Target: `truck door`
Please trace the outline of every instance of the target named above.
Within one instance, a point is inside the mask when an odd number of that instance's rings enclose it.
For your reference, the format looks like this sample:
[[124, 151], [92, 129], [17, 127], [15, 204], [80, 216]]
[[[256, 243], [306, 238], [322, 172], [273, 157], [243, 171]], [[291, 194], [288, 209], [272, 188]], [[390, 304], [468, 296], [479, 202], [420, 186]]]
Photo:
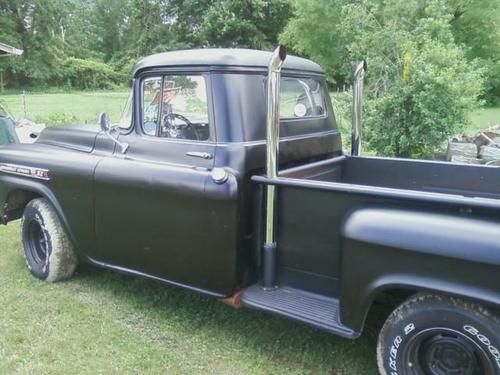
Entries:
[[207, 98], [207, 77], [203, 75], [183, 75], [155, 75], [143, 78], [135, 89], [136, 103], [133, 129], [127, 135], [120, 135], [119, 140], [128, 143], [129, 147], [124, 155], [118, 146], [114, 156], [102, 160], [95, 172], [96, 237], [98, 246], [93, 255], [96, 261], [115, 267], [215, 293], [225, 293], [228, 286], [223, 280], [225, 275], [215, 276], [212, 271], [218, 258], [211, 251], [207, 219], [205, 189], [212, 168], [215, 149], [213, 126]]

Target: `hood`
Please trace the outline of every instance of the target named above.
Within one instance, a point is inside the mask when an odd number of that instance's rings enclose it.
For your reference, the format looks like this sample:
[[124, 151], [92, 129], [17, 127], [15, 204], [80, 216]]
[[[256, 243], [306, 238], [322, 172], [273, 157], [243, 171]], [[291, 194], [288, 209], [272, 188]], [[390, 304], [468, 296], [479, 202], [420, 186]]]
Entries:
[[78, 125], [59, 127], [54, 127], [46, 128], [42, 131], [37, 140], [36, 143], [46, 144], [75, 150], [89, 153], [93, 151], [95, 144], [97, 135], [100, 133], [101, 129], [96, 123], [91, 125]]

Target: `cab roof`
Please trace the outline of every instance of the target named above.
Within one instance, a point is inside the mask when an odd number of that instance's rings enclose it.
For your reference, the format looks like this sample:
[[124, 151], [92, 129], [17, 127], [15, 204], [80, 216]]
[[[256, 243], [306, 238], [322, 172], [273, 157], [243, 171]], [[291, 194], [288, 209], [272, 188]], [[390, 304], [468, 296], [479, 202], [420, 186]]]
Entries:
[[[206, 49], [199, 49], [181, 50], [173, 51], [151, 55], [142, 59], [135, 65], [133, 73], [134, 77], [141, 71], [149, 68], [170, 67], [206, 67], [211, 69], [240, 68], [266, 69], [272, 53], [265, 51], [246, 49], [227, 49], [229, 48], [211, 49]], [[293, 71], [304, 71], [323, 74], [325, 73], [319, 65], [307, 59], [289, 55], [286, 58], [283, 69]]]

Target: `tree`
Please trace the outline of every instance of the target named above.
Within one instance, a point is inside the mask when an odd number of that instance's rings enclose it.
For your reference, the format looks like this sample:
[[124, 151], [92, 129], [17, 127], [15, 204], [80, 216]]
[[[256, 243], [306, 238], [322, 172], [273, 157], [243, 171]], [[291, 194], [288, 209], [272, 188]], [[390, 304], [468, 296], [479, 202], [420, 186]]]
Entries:
[[52, 1], [46, 0], [22, 0], [18, 1], [8, 0], [3, 0], [0, 5], [2, 9], [1, 23], [15, 27], [6, 32], [11, 34], [9, 38], [16, 41], [15, 45], [24, 50], [23, 59], [10, 59], [7, 68], [12, 78], [22, 84], [26, 81], [39, 82], [48, 81], [58, 74], [61, 63], [60, 55], [64, 52], [64, 33], [67, 22], [67, 12], [69, 0], [56, 0]]
[[172, 30], [172, 11], [173, 7], [170, 1], [166, 0], [129, 0], [127, 14], [127, 22], [122, 51], [116, 55], [120, 57], [125, 56], [129, 58], [135, 58], [156, 52], [161, 52], [175, 48], [178, 37]]
[[[454, 39], [451, 9], [447, 0], [433, 0], [404, 2], [397, 0], [389, 0], [382, 3], [376, 0], [321, 0], [311, 3], [305, 0], [295, 0], [296, 13], [282, 35], [282, 40], [290, 44], [299, 52], [311, 56], [326, 68], [330, 81], [339, 86], [350, 82], [354, 62], [362, 58], [367, 58], [369, 72], [366, 83], [367, 103], [367, 139], [372, 148], [380, 154], [410, 157], [430, 157], [436, 147], [450, 135], [462, 129], [467, 122], [467, 111], [474, 106], [482, 86], [482, 69], [478, 69], [477, 61], [465, 59], [465, 54]], [[314, 33], [302, 32], [314, 28]], [[322, 24], [321, 28], [313, 27]]]
[[490, 103], [500, 102], [500, 24], [498, 21], [500, 18], [500, 2], [497, 0], [455, 0], [450, 2], [450, 10], [453, 14], [451, 21], [453, 33], [457, 42], [463, 44], [466, 48], [466, 55], [469, 60], [477, 59], [481, 59], [481, 64], [485, 67], [486, 75], [485, 99]]
[[270, 1], [256, 0], [216, 0], [203, 16], [200, 24], [199, 37], [200, 42], [205, 43], [210, 46], [231, 47], [266, 48], [270, 48], [277, 43], [279, 33], [284, 27], [291, 15], [291, 4], [285, 0], [274, 0]]
[[[7, 71], [10, 86], [33, 85], [75, 85], [75, 71], [83, 72], [89, 69], [100, 76], [113, 69], [122, 77], [130, 72], [131, 67], [138, 58], [149, 54], [176, 49], [215, 46], [270, 48], [277, 42], [278, 35], [291, 15], [291, 0], [71, 0], [0, 0], [0, 40], [24, 49], [25, 53], [21, 59], [5, 59], [0, 62], [0, 69]], [[88, 87], [89, 81], [83, 86]], [[89, 60], [87, 65], [83, 60]], [[108, 76], [111, 81], [115, 78]]]
[[93, 20], [96, 26], [95, 35], [97, 42], [97, 49], [103, 53], [105, 61], [110, 61], [115, 54], [122, 48], [121, 44], [125, 26], [125, 20], [127, 8], [127, 0], [95, 0], [93, 12], [94, 16]]

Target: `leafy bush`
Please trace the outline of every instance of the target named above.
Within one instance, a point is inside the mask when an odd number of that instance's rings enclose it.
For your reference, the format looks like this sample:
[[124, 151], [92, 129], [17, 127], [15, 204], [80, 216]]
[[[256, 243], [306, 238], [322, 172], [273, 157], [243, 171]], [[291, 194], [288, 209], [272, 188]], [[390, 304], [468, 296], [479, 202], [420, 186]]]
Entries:
[[35, 117], [35, 123], [42, 123], [48, 126], [59, 126], [75, 124], [81, 122], [75, 115], [62, 111], [54, 111], [46, 115], [40, 115]]
[[492, 106], [496, 106], [500, 105], [500, 61], [490, 61], [485, 62], [486, 69], [485, 90], [484, 97], [488, 104]]
[[481, 92], [483, 82], [482, 75], [483, 71], [473, 64], [468, 64], [463, 57], [463, 52], [455, 47], [428, 40], [423, 45], [421, 51], [409, 55], [415, 56], [403, 72], [403, 77], [395, 82], [385, 94], [368, 102], [366, 108], [367, 137], [370, 147], [380, 154], [391, 156], [427, 158], [432, 157], [437, 148], [450, 136], [462, 132], [469, 121], [468, 114], [477, 104], [476, 99]]
[[67, 58], [63, 64], [63, 76], [65, 80], [71, 88], [86, 89], [109, 89], [117, 86], [118, 85], [122, 85], [128, 81], [128, 77], [125, 77], [123, 73], [117, 73], [107, 64], [101, 62], [90, 60], [85, 60], [77, 58]]

